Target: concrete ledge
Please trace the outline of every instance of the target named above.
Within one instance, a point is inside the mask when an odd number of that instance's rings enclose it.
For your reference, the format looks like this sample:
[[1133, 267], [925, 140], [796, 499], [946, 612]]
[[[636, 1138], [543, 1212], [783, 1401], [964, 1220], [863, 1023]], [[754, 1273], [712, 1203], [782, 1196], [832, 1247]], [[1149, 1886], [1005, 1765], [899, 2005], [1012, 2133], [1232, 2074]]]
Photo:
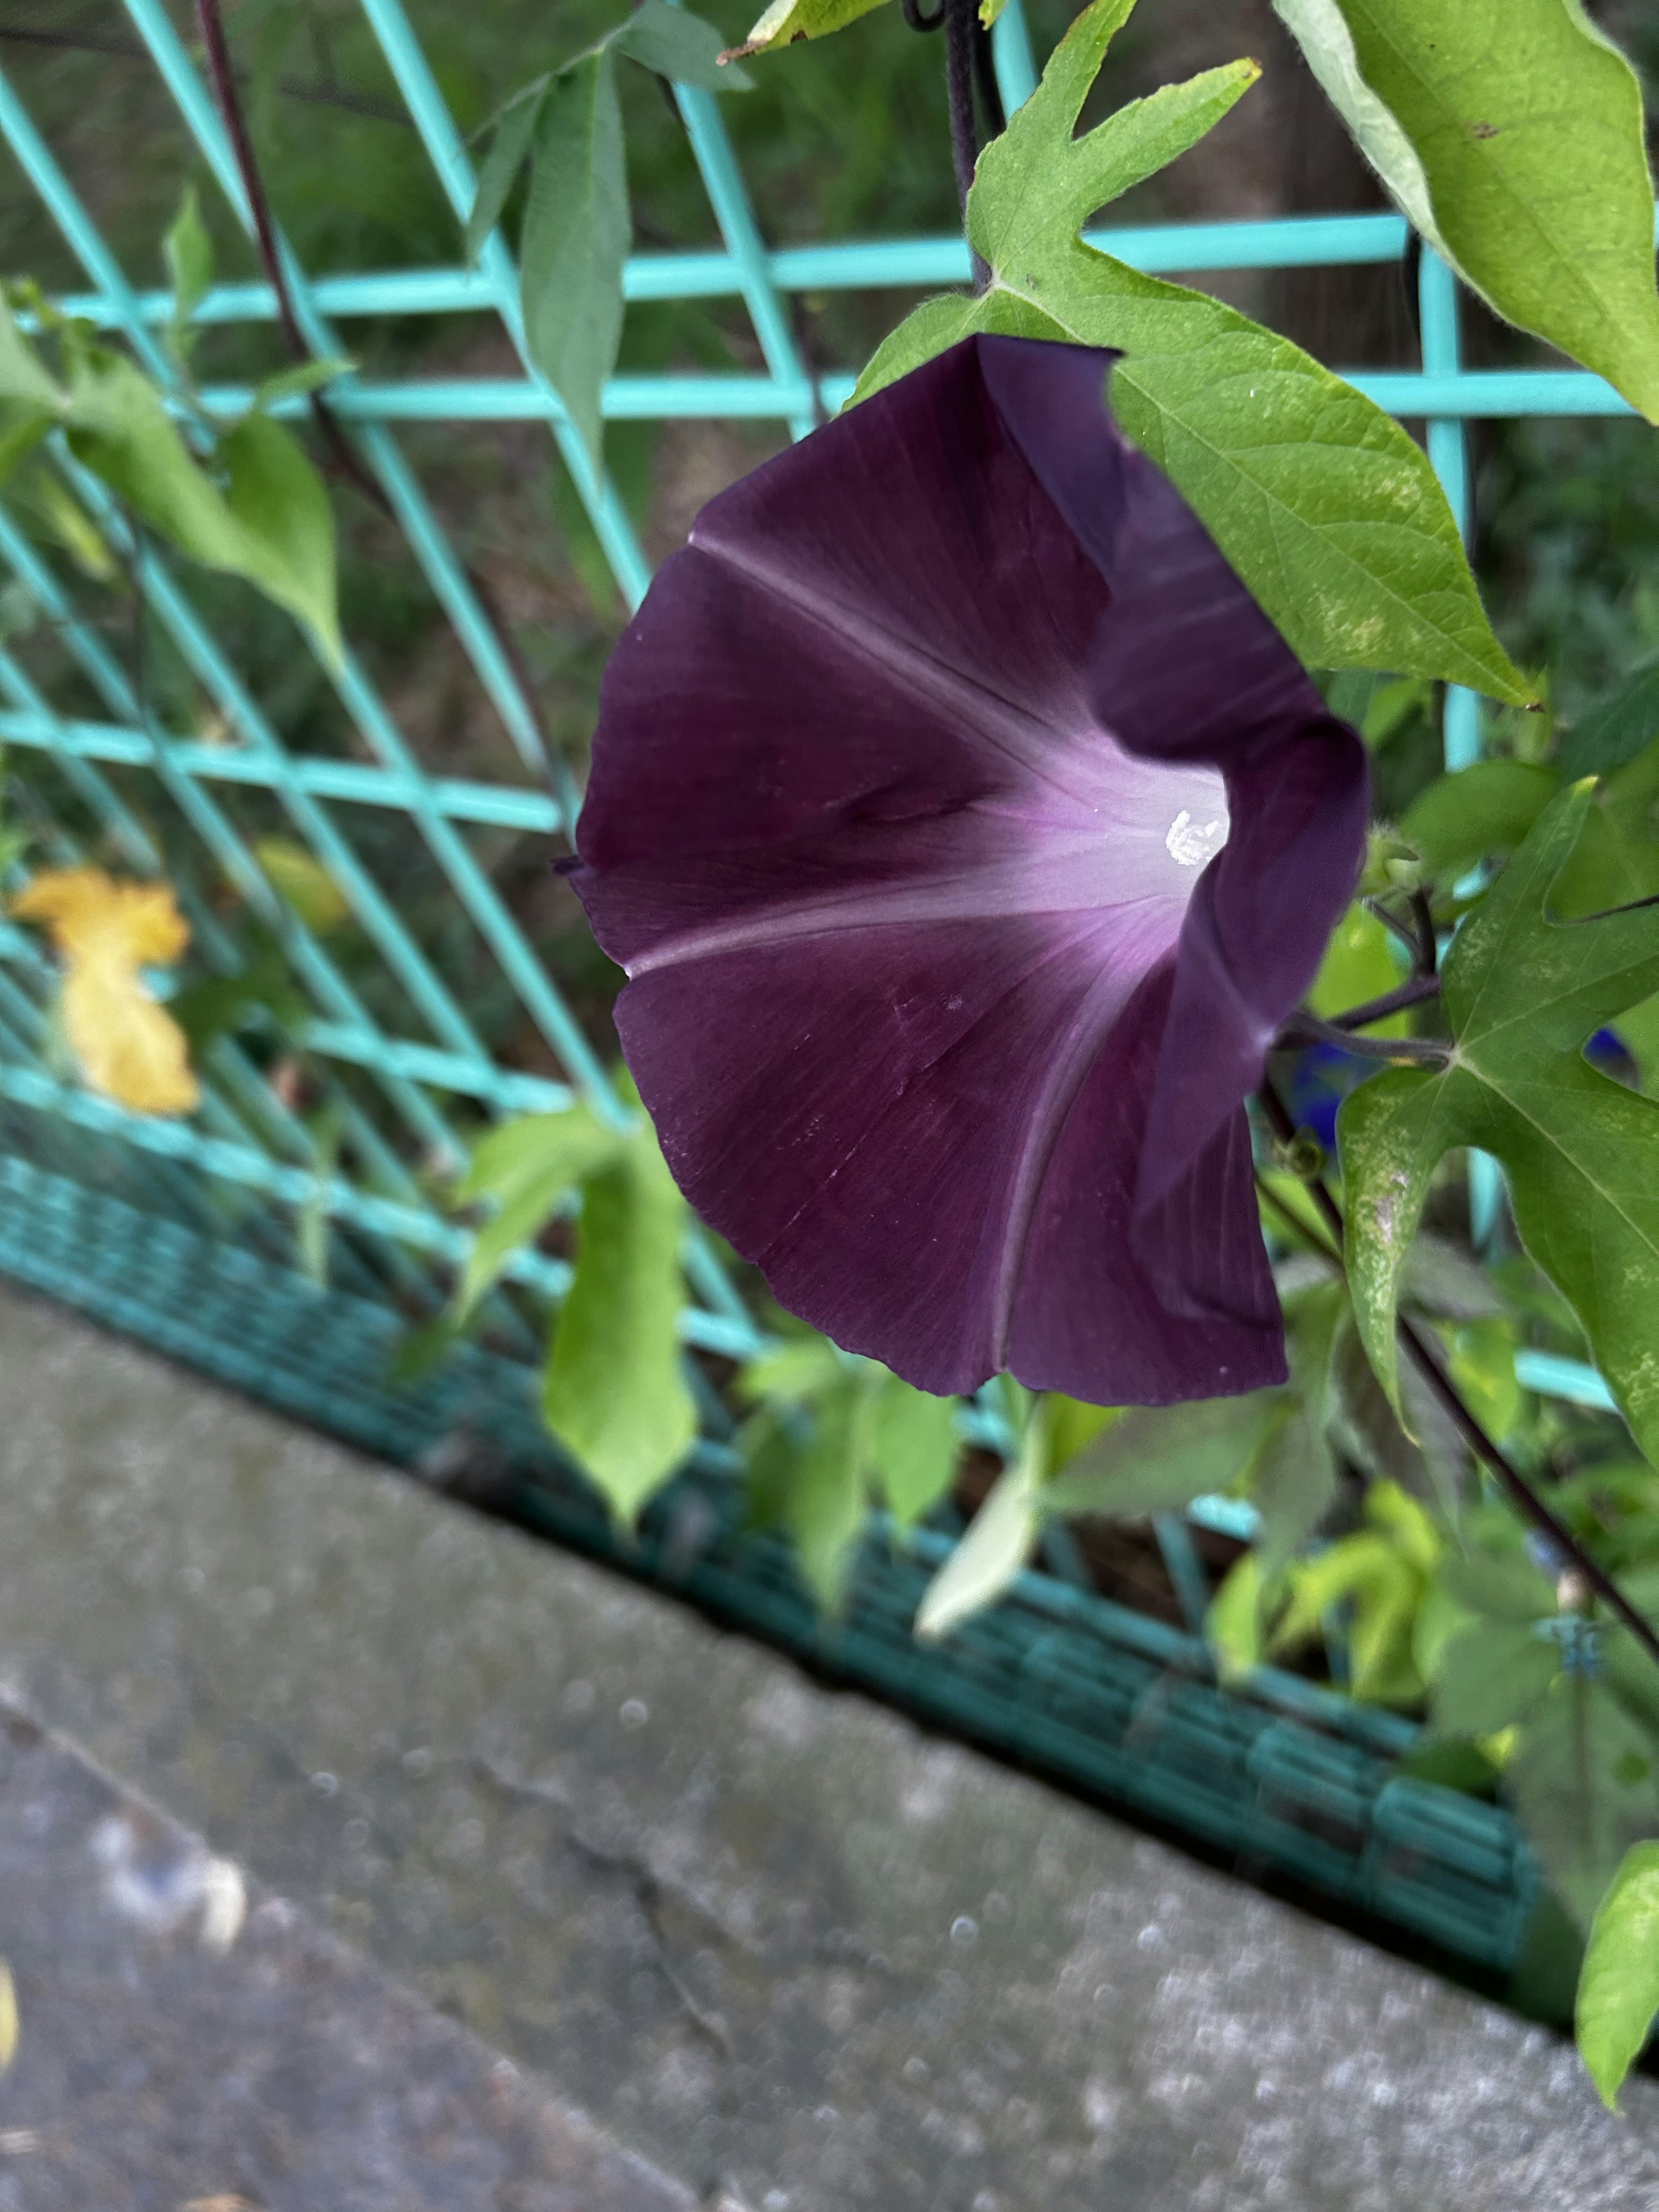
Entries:
[[1659, 2198], [1659, 2088], [1635, 2083], [1622, 2124], [1602, 2113], [1569, 2049], [1547, 2035], [865, 1703], [813, 1688], [781, 1660], [588, 1566], [474, 1517], [50, 1309], [0, 1294], [0, 1663], [34, 1708], [234, 1857], [692, 2191], [766, 2212], [1030, 2212], [1073, 2201], [1128, 2212], [1647, 2211]]
[[691, 2196], [604, 2139], [513, 2065], [395, 1984], [286, 1902], [264, 1895], [191, 1833], [116, 1785], [13, 1708], [0, 1706], [0, 1919], [22, 2023], [18, 2057], [0, 2090], [0, 2206], [15, 2212], [87, 2212], [94, 2206], [170, 2212], [181, 2204], [276, 2212], [350, 2207], [350, 2212], [695, 2212]]

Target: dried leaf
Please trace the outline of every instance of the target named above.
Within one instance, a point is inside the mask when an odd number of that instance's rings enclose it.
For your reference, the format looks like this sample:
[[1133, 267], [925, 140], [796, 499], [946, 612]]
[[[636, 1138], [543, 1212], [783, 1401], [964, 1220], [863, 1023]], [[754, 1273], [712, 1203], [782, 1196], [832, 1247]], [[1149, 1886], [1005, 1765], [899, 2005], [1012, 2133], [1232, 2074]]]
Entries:
[[9, 2070], [15, 2057], [19, 2041], [20, 2023], [15, 1984], [9, 1966], [3, 1960], [0, 1960], [0, 2075]]
[[62, 997], [64, 1032], [89, 1087], [139, 1114], [178, 1115], [193, 1110], [200, 1097], [183, 1031], [145, 986], [141, 967], [175, 961], [188, 945], [190, 933], [167, 884], [118, 882], [94, 866], [43, 872], [11, 903], [15, 916], [45, 926], [68, 970]]

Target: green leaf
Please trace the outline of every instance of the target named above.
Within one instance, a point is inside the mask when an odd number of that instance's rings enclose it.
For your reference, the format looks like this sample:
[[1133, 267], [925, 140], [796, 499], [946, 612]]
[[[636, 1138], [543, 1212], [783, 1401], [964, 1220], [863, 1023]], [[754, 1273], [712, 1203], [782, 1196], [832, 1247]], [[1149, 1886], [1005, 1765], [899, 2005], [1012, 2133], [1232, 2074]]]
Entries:
[[921, 1392], [895, 1375], [886, 1374], [876, 1383], [868, 1412], [867, 1447], [875, 1477], [887, 1506], [901, 1526], [909, 1526], [921, 1518], [951, 1487], [960, 1452], [954, 1425], [956, 1400]]
[[1557, 1608], [1554, 1587], [1529, 1559], [1522, 1554], [1503, 1555], [1474, 1552], [1466, 1557], [1450, 1556], [1441, 1561], [1437, 1579], [1461, 1607], [1491, 1620], [1523, 1626], [1554, 1614]]
[[321, 934], [342, 926], [350, 916], [349, 902], [331, 874], [307, 848], [290, 838], [274, 836], [256, 840], [251, 848], [265, 876], [308, 928]]
[[67, 414], [69, 441], [78, 457], [145, 521], [193, 560], [243, 577], [309, 626], [327, 655], [337, 663], [342, 651], [336, 605], [333, 522], [326, 493], [302, 450], [288, 432], [263, 416], [249, 416], [222, 441], [219, 454], [228, 478], [223, 493], [190, 454], [159, 393], [131, 362], [99, 349], [88, 352], [76, 366]]
[[1517, 1226], [1528, 1252], [1571, 1304], [1638, 1443], [1651, 1459], [1659, 1452], [1659, 1373], [1655, 1316], [1659, 1311], [1659, 1105], [1596, 1073], [1583, 1060], [1582, 1045], [1596, 1029], [1659, 990], [1659, 909], [1646, 908], [1570, 923], [1552, 919], [1547, 900], [1589, 805], [1589, 787], [1581, 784], [1563, 793], [1546, 812], [1496, 884], [1466, 919], [1445, 964], [1443, 1004], [1455, 1042], [1455, 1058], [1443, 1073], [1394, 1069], [1358, 1087], [1344, 1103], [1337, 1122], [1346, 1196], [1348, 1264], [1357, 1320], [1372, 1365], [1397, 1409], [1400, 1404], [1395, 1322], [1401, 1278], [1435, 1167], [1447, 1150], [1475, 1146], [1497, 1156], [1508, 1172]]
[[1616, 693], [1583, 716], [1562, 742], [1554, 764], [1564, 780], [1575, 781], [1587, 775], [1608, 775], [1633, 760], [1659, 737], [1659, 660], [1638, 670]]
[[475, 264], [487, 237], [496, 225], [519, 172], [529, 153], [550, 77], [544, 76], [517, 94], [495, 117], [490, 149], [481, 168], [473, 204], [465, 229], [464, 251], [468, 267]]
[[52, 418], [64, 412], [67, 398], [41, 362], [21, 331], [3, 295], [0, 293], [0, 398]]
[[1121, 1418], [1123, 1409], [1101, 1407], [1072, 1399], [1061, 1394], [1048, 1393], [1048, 1465], [1050, 1478], [1064, 1468], [1106, 1427]]
[[33, 453], [52, 426], [54, 417], [48, 414], [13, 402], [0, 400], [0, 487], [3, 484], [17, 468]]
[[617, 1159], [626, 1139], [617, 1132], [600, 1123], [588, 1108], [578, 1105], [562, 1113], [525, 1116], [490, 1132], [475, 1147], [471, 1164], [452, 1194], [456, 1205], [489, 1201], [495, 1209], [477, 1231], [457, 1288], [456, 1320], [465, 1320], [513, 1256], [536, 1237], [565, 1194]]
[[1516, 1369], [1516, 1337], [1513, 1326], [1504, 1316], [1495, 1316], [1441, 1331], [1449, 1352], [1448, 1369], [1457, 1394], [1489, 1435], [1501, 1442], [1511, 1437], [1522, 1421], [1525, 1401]]
[[293, 398], [304, 398], [339, 376], [354, 371], [357, 364], [349, 357], [329, 356], [301, 362], [263, 380], [256, 388], [252, 405], [256, 412], [267, 412]]
[[1033, 1443], [1041, 1423], [1034, 1418], [1019, 1457], [1002, 1473], [976, 1511], [968, 1528], [927, 1587], [915, 1618], [915, 1634], [921, 1641], [938, 1641], [971, 1614], [991, 1603], [1010, 1586], [1025, 1565], [1039, 1530], [1041, 1442]]
[[1370, 1476], [1415, 1494], [1437, 1494], [1450, 1506], [1463, 1468], [1463, 1449], [1455, 1427], [1411, 1367], [1401, 1377], [1404, 1421], [1396, 1413], [1377, 1380], [1350, 1311], [1345, 1319], [1334, 1357], [1332, 1371], [1340, 1406], [1332, 1427], [1343, 1454]]
[[[1314, 1012], [1327, 1019], [1395, 990], [1403, 980], [1402, 970], [1394, 957], [1389, 931], [1368, 908], [1358, 902], [1351, 905], [1334, 932], [1308, 1000]], [[1384, 1038], [1408, 1033], [1409, 1024], [1405, 1016], [1396, 1016], [1371, 1026], [1367, 1034]]]
[[1627, 1851], [1595, 1912], [1581, 1972], [1575, 2011], [1575, 2029], [1581, 2057], [1605, 2105], [1616, 2111], [1619, 2089], [1647, 2041], [1659, 2007], [1659, 1843], [1644, 1842]]
[[821, 38], [842, 28], [882, 3], [882, 0], [774, 0], [750, 30], [743, 44], [732, 51], [736, 56], [746, 56], [800, 40]]
[[1260, 1563], [1255, 1550], [1242, 1553], [1224, 1577], [1206, 1615], [1205, 1637], [1216, 1662], [1218, 1674], [1224, 1685], [1239, 1680], [1261, 1664], [1265, 1655], [1261, 1623], [1263, 1587]]
[[174, 351], [182, 356], [187, 343], [187, 325], [214, 281], [215, 254], [211, 238], [202, 218], [194, 185], [189, 185], [184, 192], [178, 212], [163, 240], [163, 257], [173, 296], [170, 330]]
[[1659, 743], [1653, 744], [1618, 769], [1605, 775], [1594, 793], [1579, 840], [1564, 868], [1553, 894], [1560, 910], [1567, 915], [1583, 915], [1633, 902], [1659, 891]]
[[1416, 849], [1430, 874], [1449, 886], [1487, 858], [1510, 854], [1523, 840], [1560, 786], [1553, 769], [1513, 760], [1492, 759], [1443, 775], [1429, 785], [1413, 803], [1400, 823], [1401, 836]]
[[1311, 666], [1371, 669], [1464, 683], [1513, 704], [1532, 703], [1534, 693], [1492, 635], [1445, 496], [1425, 454], [1398, 423], [1292, 344], [1208, 296], [1144, 275], [1083, 245], [1080, 226], [1111, 193], [1149, 173], [1147, 166], [1218, 118], [1250, 81], [1244, 64], [1126, 108], [1079, 140], [1072, 135], [1110, 39], [1133, 0], [1095, 0], [1054, 51], [1037, 91], [981, 155], [968, 209], [968, 235], [991, 267], [990, 288], [977, 301], [927, 305], [882, 348], [854, 392], [855, 401], [972, 331], [1004, 331], [1121, 350], [1110, 389], [1121, 426], [1174, 481], [1297, 653]]
[[609, 1164], [586, 1173], [574, 1279], [557, 1318], [544, 1377], [543, 1406], [549, 1425], [589, 1472], [619, 1516], [630, 1520], [690, 1449], [697, 1431], [696, 1412], [678, 1342], [678, 1319], [685, 1297], [680, 1256], [689, 1212], [644, 1118]]
[[[1290, 1570], [1291, 1599], [1269, 1643], [1273, 1652], [1287, 1650], [1319, 1635], [1327, 1615], [1340, 1606], [1349, 1609], [1347, 1635], [1353, 1695], [1365, 1700], [1389, 1703], [1413, 1703], [1423, 1687], [1411, 1655], [1412, 1629], [1425, 1583], [1421, 1569], [1382, 1532], [1365, 1531], [1340, 1540], [1311, 1559], [1295, 1561]], [[1374, 1485], [1372, 1497], [1390, 1486]]]
[[737, 1393], [745, 1402], [775, 1401], [788, 1405], [807, 1404], [827, 1389], [838, 1385], [847, 1373], [848, 1363], [830, 1340], [814, 1333], [783, 1343], [747, 1362], [735, 1384]]
[[1085, 1446], [1043, 1489], [1043, 1504], [1050, 1513], [1099, 1515], [1126, 1518], [1182, 1508], [1199, 1496], [1226, 1487], [1244, 1475], [1267, 1438], [1294, 1410], [1295, 1400], [1288, 1391], [1273, 1389], [1242, 1396], [1129, 1410]]
[[1304, 1409], [1299, 1408], [1267, 1436], [1251, 1479], [1251, 1495], [1262, 1520], [1256, 1545], [1262, 1582], [1270, 1583], [1316, 1528], [1334, 1501], [1339, 1484], [1336, 1463], [1327, 1441]]
[[334, 518], [325, 487], [297, 441], [282, 426], [257, 413], [246, 417], [222, 442], [219, 454], [229, 475], [224, 501], [244, 540], [240, 570], [276, 603], [286, 608], [309, 629], [330, 661], [337, 666], [344, 655], [337, 611]]
[[782, 1475], [781, 1518], [793, 1539], [802, 1574], [823, 1607], [831, 1608], [839, 1601], [869, 1503], [865, 1433], [869, 1397], [862, 1377], [843, 1370], [836, 1387], [816, 1400], [810, 1435], [803, 1446], [793, 1453]]
[[542, 100], [535, 123], [532, 175], [521, 242], [521, 291], [526, 330], [531, 356], [560, 397], [585, 444], [597, 461], [602, 441], [601, 396], [617, 359], [623, 316], [623, 280], [631, 236], [623, 130], [613, 58], [608, 47], [584, 58], [553, 81]]
[[1606, 377], [1649, 419], [1659, 421], [1659, 296], [1655, 288], [1654, 211], [1640, 87], [1629, 64], [1574, 0], [1275, 0], [1275, 4], [1364, 151], [1417, 228], [1505, 319], [1546, 339]]
[[1656, 1740], [1622, 1706], [1602, 1683], [1582, 1672], [1561, 1675], [1525, 1731], [1506, 1776], [1530, 1844], [1552, 1885], [1582, 1928], [1589, 1928], [1598, 1905], [1631, 1844], [1659, 1829], [1659, 1793], [1655, 1787]]
[[613, 49], [664, 78], [715, 93], [751, 90], [754, 79], [736, 64], [720, 64], [723, 34], [703, 19], [664, 0], [642, 0], [609, 40]]
[[1339, 1472], [1328, 1436], [1339, 1404], [1333, 1358], [1348, 1314], [1346, 1293], [1340, 1283], [1328, 1283], [1305, 1292], [1286, 1305], [1286, 1328], [1291, 1382], [1297, 1401], [1289, 1417], [1268, 1429], [1250, 1475], [1250, 1493], [1262, 1520], [1255, 1547], [1264, 1588], [1271, 1583], [1321, 1522], [1336, 1495]]
[[1417, 717], [1431, 712], [1433, 699], [1431, 688], [1424, 678], [1407, 678], [1380, 684], [1365, 706], [1359, 728], [1368, 747], [1376, 751], [1383, 749]]
[[1481, 1620], [1453, 1637], [1442, 1652], [1431, 1692], [1433, 1724], [1443, 1735], [1486, 1736], [1527, 1719], [1545, 1697], [1559, 1670], [1559, 1649], [1527, 1627]]

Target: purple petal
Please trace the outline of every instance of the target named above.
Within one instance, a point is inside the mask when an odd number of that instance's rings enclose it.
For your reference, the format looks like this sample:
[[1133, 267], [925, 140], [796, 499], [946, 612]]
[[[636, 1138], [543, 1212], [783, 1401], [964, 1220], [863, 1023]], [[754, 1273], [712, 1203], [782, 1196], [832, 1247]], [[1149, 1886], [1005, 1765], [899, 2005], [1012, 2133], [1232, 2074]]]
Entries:
[[764, 1270], [781, 1300], [837, 1340], [936, 1391], [969, 1389], [998, 1368], [1097, 1402], [1156, 1401], [1254, 1388], [1284, 1374], [1279, 1313], [1257, 1227], [1243, 1099], [1259, 1078], [1267, 1040], [1305, 990], [1356, 875], [1364, 824], [1364, 759], [1175, 492], [1116, 433], [1101, 400], [1105, 355], [980, 338], [927, 365], [716, 498], [656, 582], [608, 669], [575, 880], [602, 945], [631, 976], [617, 1007], [623, 1047], [677, 1177], [700, 1212]]

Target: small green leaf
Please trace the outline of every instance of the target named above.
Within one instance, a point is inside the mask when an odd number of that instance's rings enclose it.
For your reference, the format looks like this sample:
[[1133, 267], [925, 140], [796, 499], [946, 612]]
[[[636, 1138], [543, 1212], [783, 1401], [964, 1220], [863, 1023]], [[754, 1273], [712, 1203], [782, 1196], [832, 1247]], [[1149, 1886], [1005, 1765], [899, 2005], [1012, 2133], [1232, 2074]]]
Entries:
[[187, 343], [186, 330], [198, 306], [212, 285], [215, 270], [215, 256], [212, 240], [201, 216], [195, 187], [186, 186], [177, 214], [163, 240], [163, 255], [173, 296], [170, 330], [175, 352], [182, 354]]
[[836, 1387], [814, 1401], [810, 1434], [804, 1445], [792, 1455], [783, 1480], [781, 1516], [793, 1539], [802, 1574], [823, 1607], [832, 1608], [839, 1602], [869, 1502], [864, 1431], [867, 1416], [867, 1392], [860, 1376], [843, 1370]]
[[1413, 803], [1400, 823], [1401, 836], [1416, 849], [1431, 875], [1449, 887], [1486, 859], [1510, 854], [1522, 841], [1560, 786], [1553, 769], [1512, 760], [1493, 759], [1437, 778]]
[[296, 440], [283, 427], [256, 413], [245, 418], [222, 441], [219, 453], [229, 475], [224, 501], [244, 540], [240, 571], [308, 628], [329, 660], [337, 667], [344, 655], [337, 601], [335, 532], [332, 510], [324, 483]]
[[735, 63], [721, 64], [720, 58], [725, 44], [722, 34], [703, 19], [665, 0], [641, 0], [609, 41], [614, 50], [665, 78], [714, 93], [751, 90], [754, 78]]
[[1584, 822], [1591, 790], [1581, 783], [1553, 801], [1496, 884], [1466, 919], [1445, 963], [1443, 1003], [1456, 1046], [1452, 1065], [1438, 1074], [1396, 1068], [1358, 1086], [1342, 1104], [1338, 1126], [1346, 1199], [1348, 1263], [1357, 1322], [1375, 1370], [1399, 1410], [1396, 1315], [1401, 1273], [1437, 1164], [1448, 1150], [1475, 1146], [1498, 1157], [1507, 1170], [1518, 1230], [1529, 1255], [1571, 1304], [1638, 1443], [1650, 1459], [1659, 1454], [1659, 1359], [1655, 1353], [1654, 1316], [1659, 1310], [1659, 1104], [1597, 1073], [1582, 1058], [1587, 1037], [1659, 988], [1659, 909], [1644, 908], [1565, 923], [1551, 917], [1548, 899]]
[[1636, 758], [1659, 738], [1659, 664], [1657, 660], [1638, 670], [1614, 694], [1583, 715], [1562, 742], [1554, 764], [1565, 781], [1575, 781], [1587, 775], [1607, 775]]
[[680, 1257], [689, 1213], [648, 1126], [641, 1121], [610, 1164], [586, 1174], [574, 1280], [557, 1317], [544, 1377], [543, 1404], [548, 1425], [588, 1471], [620, 1516], [630, 1520], [688, 1451], [697, 1433], [696, 1412], [678, 1344], [677, 1322], [685, 1297]]
[[1543, 1698], [1559, 1671], [1559, 1649], [1527, 1627], [1482, 1620], [1455, 1635], [1442, 1651], [1431, 1688], [1431, 1712], [1435, 1728], [1446, 1735], [1486, 1736], [1528, 1718]]
[[1631, 1847], [1595, 1911], [1581, 1972], [1575, 2012], [1575, 2028], [1581, 2057], [1606, 2106], [1616, 2111], [1619, 2089], [1646, 2044], [1659, 2007], [1659, 1842], [1642, 1842]]
[[[1333, 933], [1308, 1000], [1314, 1012], [1328, 1019], [1395, 990], [1404, 978], [1393, 955], [1391, 933], [1370, 909], [1358, 902], [1352, 904]], [[1386, 1022], [1371, 1024], [1366, 1034], [1383, 1037], [1407, 1034], [1408, 1024], [1404, 1016], [1396, 1016]]]
[[877, 1483], [888, 1507], [901, 1526], [909, 1526], [921, 1518], [950, 1489], [960, 1453], [954, 1425], [956, 1400], [921, 1392], [895, 1375], [887, 1374], [876, 1384], [869, 1407], [867, 1447]]
[[263, 380], [256, 388], [252, 404], [256, 412], [269, 412], [289, 399], [306, 397], [341, 375], [353, 372], [357, 364], [349, 357], [330, 356], [301, 362]]
[[526, 331], [532, 359], [558, 394], [589, 452], [597, 460], [602, 446], [602, 393], [616, 362], [623, 318], [623, 280], [631, 236], [623, 130], [612, 55], [607, 47], [584, 58], [551, 82], [538, 111], [534, 134], [532, 176], [521, 243], [521, 286]]
[[1264, 1650], [1261, 1620], [1263, 1588], [1259, 1559], [1254, 1550], [1243, 1553], [1225, 1575], [1211, 1604], [1205, 1622], [1205, 1637], [1215, 1660], [1218, 1677], [1224, 1685], [1238, 1681], [1263, 1663]]
[[746, 56], [800, 40], [821, 38], [842, 28], [882, 3], [882, 0], [774, 0], [750, 29], [742, 45], [732, 51], [736, 56]]
[[1039, 1531], [1038, 1485], [1030, 1446], [1002, 1473], [978, 1509], [966, 1531], [927, 1587], [916, 1616], [914, 1632], [921, 1642], [939, 1641], [969, 1616], [993, 1602], [1012, 1583], [1026, 1563]]
[[289, 838], [274, 836], [256, 840], [251, 848], [264, 874], [308, 929], [322, 933], [340, 927], [350, 917], [350, 905], [334, 878], [306, 847]]
[[516, 177], [528, 155], [550, 77], [544, 76], [524, 88], [500, 111], [494, 121], [490, 150], [483, 166], [465, 233], [464, 249], [468, 267], [475, 265], [485, 240], [499, 220]]
[[1266, 1390], [1238, 1397], [1129, 1410], [1078, 1452], [1043, 1490], [1042, 1503], [1048, 1512], [1133, 1517], [1183, 1507], [1196, 1497], [1224, 1488], [1243, 1476], [1267, 1438], [1294, 1411], [1295, 1401], [1286, 1390]]
[[1641, 93], [1635, 72], [1573, 0], [1275, 0], [1276, 6], [1366, 154], [1415, 225], [1502, 316], [1550, 342], [1606, 377], [1650, 420], [1659, 420], [1659, 296], [1655, 288], [1653, 191], [1648, 167]]
[[223, 493], [191, 455], [158, 392], [130, 361], [102, 350], [88, 350], [76, 364], [70, 394], [68, 436], [76, 455], [150, 525], [192, 559], [241, 576], [307, 624], [331, 659], [338, 663], [342, 652], [336, 606], [333, 521], [326, 492], [301, 447], [287, 431], [261, 416], [249, 416], [222, 442], [219, 457], [229, 479]]
[[514, 1255], [536, 1237], [565, 1195], [617, 1159], [625, 1140], [619, 1133], [599, 1122], [588, 1108], [578, 1105], [562, 1113], [525, 1116], [493, 1130], [476, 1146], [469, 1168], [452, 1194], [456, 1205], [488, 1202], [495, 1208], [477, 1231], [458, 1286], [455, 1311], [457, 1321], [466, 1319]]

